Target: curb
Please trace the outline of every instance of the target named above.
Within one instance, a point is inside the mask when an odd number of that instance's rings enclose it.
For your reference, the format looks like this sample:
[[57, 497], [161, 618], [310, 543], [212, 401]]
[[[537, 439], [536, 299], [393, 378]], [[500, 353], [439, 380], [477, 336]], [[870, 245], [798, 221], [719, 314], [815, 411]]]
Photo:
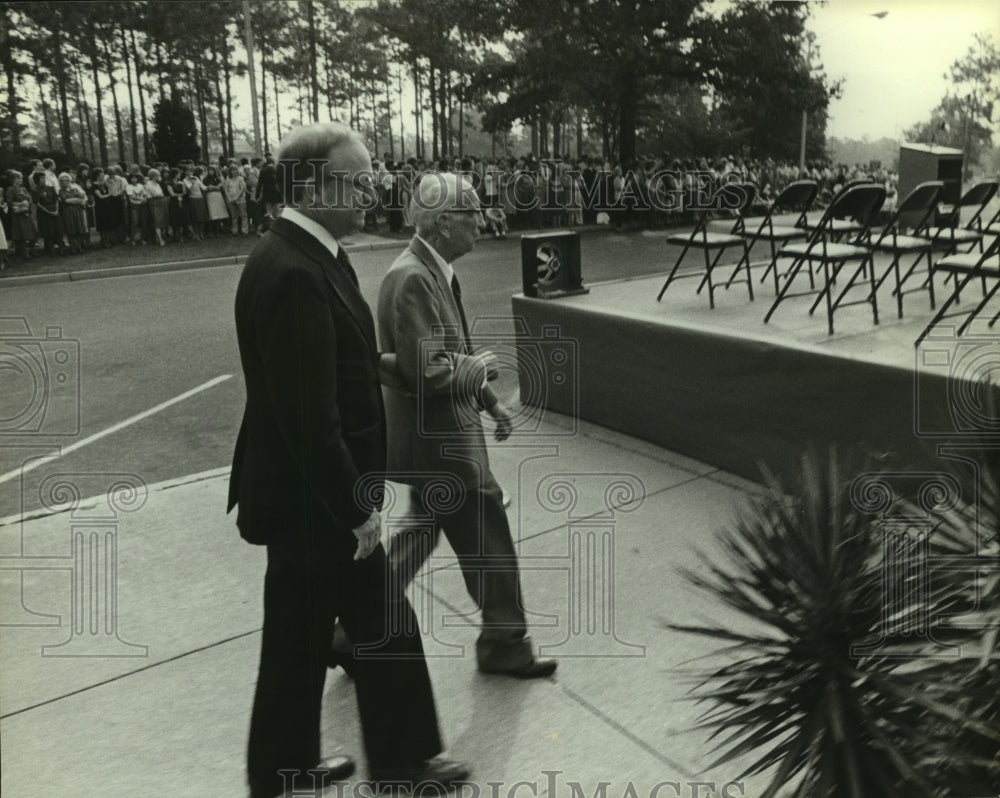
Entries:
[[[222, 257], [173, 261], [163, 263], [143, 264], [109, 268], [83, 269], [70, 271], [0, 277], [0, 287], [30, 285], [45, 283], [89, 280], [123, 276], [148, 274], [239, 265], [245, 261], [246, 255], [232, 255]], [[344, 245], [345, 252], [364, 252], [405, 247], [405, 241], [386, 240], [364, 244], [352, 244]]]

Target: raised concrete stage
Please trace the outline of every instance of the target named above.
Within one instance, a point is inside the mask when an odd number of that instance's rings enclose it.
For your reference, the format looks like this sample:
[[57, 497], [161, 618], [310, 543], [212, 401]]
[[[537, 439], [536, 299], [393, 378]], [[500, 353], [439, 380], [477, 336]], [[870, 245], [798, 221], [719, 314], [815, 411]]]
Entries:
[[[524, 405], [547, 408], [629, 434], [753, 480], [761, 477], [760, 463], [780, 474], [811, 444], [824, 448], [830, 443], [876, 455], [882, 467], [939, 467], [936, 443], [960, 440], [992, 421], [981, 412], [975, 382], [984, 377], [997, 381], [1000, 370], [1000, 325], [990, 331], [986, 323], [999, 308], [988, 308], [960, 339], [948, 320], [916, 349], [913, 344], [933, 314], [926, 291], [905, 296], [903, 320], [897, 318], [890, 277], [878, 294], [880, 325], [874, 325], [870, 304], [842, 308], [835, 314], [835, 335], [828, 335], [825, 308], [807, 313], [814, 296], [784, 300], [767, 325], [762, 321], [775, 296], [772, 277], [762, 286], [763, 262], [753, 267], [755, 302], [749, 300], [745, 283], [716, 291], [716, 308], [710, 311], [707, 293], [695, 294], [700, 278], [676, 279], [658, 303], [656, 298], [667, 274], [592, 284], [589, 294], [554, 300], [512, 297], [513, 314], [519, 318], [518, 347], [521, 398]], [[978, 286], [970, 290], [960, 306], [971, 308], [980, 297]], [[684, 267], [699, 265], [701, 252], [691, 252]], [[723, 284], [732, 269], [719, 266], [715, 274]], [[794, 290], [808, 289], [808, 276], [800, 274]], [[938, 304], [951, 292], [937, 281]], [[877, 275], [883, 272], [889, 261], [876, 260]], [[560, 365], [564, 354], [576, 365]]]

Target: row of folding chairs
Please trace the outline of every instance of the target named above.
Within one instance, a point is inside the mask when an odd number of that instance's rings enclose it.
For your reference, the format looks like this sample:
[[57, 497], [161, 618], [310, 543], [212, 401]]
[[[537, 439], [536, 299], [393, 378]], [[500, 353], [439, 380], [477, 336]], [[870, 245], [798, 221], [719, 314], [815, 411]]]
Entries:
[[[968, 190], [954, 206], [939, 208], [943, 185], [939, 180], [920, 184], [901, 201], [885, 226], [873, 230], [873, 223], [885, 201], [886, 192], [883, 186], [862, 180], [847, 184], [818, 219], [807, 215], [816, 199], [818, 187], [814, 181], [796, 181], [785, 188], [760, 221], [746, 218], [757, 192], [751, 184], [735, 184], [721, 188], [713, 207], [728, 206], [735, 216], [725, 231], [709, 229], [709, 208], [702, 212], [692, 233], [670, 236], [667, 241], [683, 247], [659, 294], [658, 302], [672, 282], [685, 277], [701, 277], [698, 293], [707, 287], [710, 307], [714, 308], [715, 270], [724, 251], [739, 246], [742, 254], [725, 285], [727, 289], [736, 281], [745, 282], [751, 301], [753, 297], [750, 252], [757, 242], [768, 242], [771, 257], [760, 282], [773, 275], [776, 296], [764, 319], [767, 323], [783, 301], [798, 296], [815, 296], [810, 315], [825, 303], [829, 333], [834, 332], [834, 313], [840, 308], [860, 304], [871, 304], [874, 323], [878, 325], [878, 290], [892, 277], [898, 317], [902, 318], [904, 296], [915, 291], [928, 291], [932, 310], [935, 306], [932, 252], [943, 251], [947, 259], [966, 245], [984, 255], [983, 235], [1000, 225], [1000, 210], [988, 223], [983, 220], [985, 209], [998, 190], [997, 182], [979, 183]], [[698, 249], [704, 253], [704, 272], [678, 272], [689, 251]], [[890, 262], [880, 275], [876, 273], [875, 254], [888, 253]], [[775, 223], [775, 215], [788, 212], [799, 214], [791, 225]], [[803, 271], [809, 276], [809, 290], [792, 290]], [[960, 211], [973, 206], [976, 210], [968, 222], [961, 224]], [[779, 272], [779, 261], [792, 260], [784, 274]], [[962, 279], [952, 275], [957, 294]], [[926, 258], [927, 272], [916, 271]], [[924, 278], [918, 286], [910, 279], [915, 276]], [[816, 286], [816, 270], [821, 276], [821, 286]], [[948, 261], [944, 261], [943, 273], [948, 274]]]

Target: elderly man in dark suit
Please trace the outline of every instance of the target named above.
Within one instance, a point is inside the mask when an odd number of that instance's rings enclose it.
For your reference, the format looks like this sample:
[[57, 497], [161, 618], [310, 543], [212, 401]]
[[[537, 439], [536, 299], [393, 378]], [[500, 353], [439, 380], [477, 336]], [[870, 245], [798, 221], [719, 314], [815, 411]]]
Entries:
[[378, 298], [379, 339], [385, 352], [395, 354], [395, 383], [386, 389], [390, 478], [411, 483], [418, 502], [425, 482], [442, 473], [460, 480], [464, 493], [453, 509], [436, 513], [434, 524], [401, 532], [390, 542], [390, 560], [404, 584], [410, 581], [430, 554], [442, 529], [458, 558], [468, 590], [482, 613], [482, 630], [476, 644], [479, 670], [525, 678], [545, 677], [555, 672], [556, 662], [536, 660], [530, 644], [522, 602], [517, 558], [499, 486], [491, 473], [480, 411], [490, 413], [496, 424], [496, 438], [503, 441], [511, 432], [511, 417], [487, 384], [496, 374], [496, 358], [489, 352], [474, 354], [457, 278], [451, 263], [473, 249], [482, 220], [476, 192], [466, 178], [457, 174], [424, 173], [415, 189], [410, 211], [417, 233], [387, 273]]
[[247, 542], [267, 546], [261, 657], [248, 746], [248, 774], [252, 798], [262, 798], [346, 778], [354, 769], [348, 758], [320, 760], [321, 705], [329, 643], [337, 618], [356, 643], [367, 647], [369, 655], [355, 666], [356, 691], [369, 772], [376, 782], [451, 784], [468, 776], [465, 768], [436, 756], [442, 750], [433, 695], [414, 614], [406, 598], [387, 586], [387, 559], [380, 541], [379, 497], [385, 470], [385, 427], [374, 323], [350, 261], [337, 239], [363, 225], [365, 192], [370, 190], [371, 159], [358, 135], [340, 124], [314, 124], [293, 131], [282, 143], [281, 160], [294, 178], [289, 205], [248, 258], [236, 295], [237, 336], [247, 391], [246, 407], [236, 446], [230, 485], [229, 509], [238, 504], [237, 526]]

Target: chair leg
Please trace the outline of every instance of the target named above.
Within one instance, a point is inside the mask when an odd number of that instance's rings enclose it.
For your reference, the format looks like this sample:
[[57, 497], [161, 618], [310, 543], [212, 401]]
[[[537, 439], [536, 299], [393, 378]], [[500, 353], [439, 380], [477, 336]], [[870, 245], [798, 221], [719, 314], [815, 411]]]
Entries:
[[832, 293], [832, 286], [836, 285], [836, 281], [844, 264], [843, 261], [836, 264], [832, 272], [829, 270], [827, 261], [822, 261], [825, 283], [824, 287], [819, 293], [809, 311], [809, 315], [813, 315], [825, 297], [829, 297]]
[[928, 275], [927, 284], [927, 288], [929, 293], [930, 303], [930, 309], [935, 310], [935, 291], [933, 277], [933, 267], [931, 255], [931, 251], [929, 249], [926, 254]]
[[[867, 263], [867, 271], [869, 278], [869, 282], [871, 291], [870, 296], [870, 302], [872, 306], [874, 326], [879, 324], [877, 301], [877, 288], [875, 282], [875, 270], [874, 255], [862, 263], [862, 268], [865, 268]], [[900, 294], [898, 301], [898, 317], [902, 319], [902, 295]], [[895, 266], [896, 280], [899, 281], [898, 260]]]
[[958, 276], [959, 275], [955, 274], [955, 283], [952, 294], [945, 300], [940, 309], [917, 338], [915, 342], [915, 347], [919, 345], [924, 338], [926, 338], [935, 325], [947, 315], [947, 311], [950, 307], [958, 302], [959, 293], [968, 281], [972, 279], [973, 275], [968, 275], [959, 285]]
[[712, 272], [724, 252], [724, 248], [718, 251], [714, 258], [710, 260], [708, 249], [704, 249], [706, 265], [706, 272], [698, 288], [696, 293], [700, 293], [703, 287], [707, 284], [710, 301], [710, 309], [714, 309], [714, 286], [712, 282]]
[[762, 285], [764, 283], [769, 273], [774, 269], [775, 275], [776, 292], [778, 287], [777, 270], [777, 251], [775, 248], [775, 241], [769, 238], [769, 242], [771, 254], [771, 261], [768, 267], [762, 275], [760, 281]]
[[[823, 260], [824, 278], [827, 284], [826, 295], [826, 300], [828, 320], [828, 334], [833, 336], [834, 332], [833, 316], [834, 310], [832, 302], [832, 292], [830, 289], [830, 275], [827, 262]], [[835, 280], [837, 271], [834, 271], [833, 277]]]
[[[798, 272], [801, 270], [802, 264], [806, 262], [806, 258], [797, 258], [793, 263], [786, 275], [785, 281], [778, 291], [775, 299], [764, 318], [764, 324], [768, 322], [780, 303], [786, 296]], [[777, 270], [775, 276], [777, 288]]]
[[[959, 327], [957, 335], [962, 335], [981, 311], [997, 292], [1000, 288], [1000, 281], [999, 279], [983, 298], [979, 304], [971, 311], [963, 324]], [[982, 281], [985, 282], [985, 276], [981, 276]]]
[[690, 244], [685, 244], [682, 251], [668, 277], [660, 291], [657, 297], [657, 301], [660, 301], [667, 288], [673, 280], [679, 267], [690, 247]]
[[750, 302], [754, 300], [752, 280], [752, 275], [750, 263], [750, 248], [745, 241], [744, 244], [746, 277]]

